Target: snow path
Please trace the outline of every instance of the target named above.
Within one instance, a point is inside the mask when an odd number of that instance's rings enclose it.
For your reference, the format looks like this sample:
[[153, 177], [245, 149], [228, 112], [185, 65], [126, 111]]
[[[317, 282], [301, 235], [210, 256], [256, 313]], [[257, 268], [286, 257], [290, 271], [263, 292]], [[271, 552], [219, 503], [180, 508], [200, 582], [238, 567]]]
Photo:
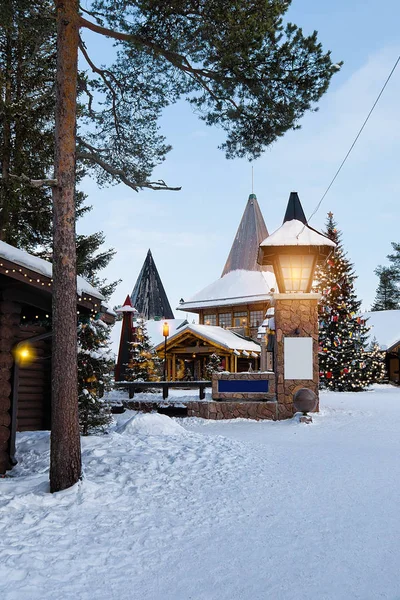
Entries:
[[323, 394], [321, 414], [315, 416], [313, 425], [299, 424], [296, 419], [279, 423], [240, 421], [171, 420], [161, 415], [144, 415], [123, 426], [132, 413], [119, 416], [119, 425], [108, 435], [83, 439], [84, 480], [73, 488], [54, 495], [48, 494], [48, 432], [23, 433], [18, 436], [18, 464], [11, 477], [0, 482], [0, 597], [5, 600], [67, 599], [120, 600], [217, 600], [368, 599], [400, 597], [400, 529], [399, 506], [400, 478], [400, 389], [380, 385], [371, 392], [356, 394]]

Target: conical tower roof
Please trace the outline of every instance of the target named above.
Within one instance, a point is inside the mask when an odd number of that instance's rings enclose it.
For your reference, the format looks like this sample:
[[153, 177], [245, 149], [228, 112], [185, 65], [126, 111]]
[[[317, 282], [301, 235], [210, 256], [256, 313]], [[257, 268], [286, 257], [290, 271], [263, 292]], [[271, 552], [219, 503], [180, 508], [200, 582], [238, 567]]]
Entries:
[[255, 194], [250, 194], [247, 204], [238, 229], [229, 255], [222, 273], [221, 277], [232, 271], [240, 269], [250, 271], [271, 270], [268, 267], [262, 266], [257, 263], [258, 248], [261, 242], [267, 238], [269, 234], [266, 226]]
[[307, 220], [304, 212], [299, 198], [297, 192], [291, 192], [290, 195], [283, 223], [293, 220], [297, 220], [307, 225]]
[[157, 318], [174, 319], [174, 315], [171, 308], [160, 277], [150, 250], [149, 249], [147, 255], [131, 295], [131, 300], [132, 304], [143, 318], [147, 320]]

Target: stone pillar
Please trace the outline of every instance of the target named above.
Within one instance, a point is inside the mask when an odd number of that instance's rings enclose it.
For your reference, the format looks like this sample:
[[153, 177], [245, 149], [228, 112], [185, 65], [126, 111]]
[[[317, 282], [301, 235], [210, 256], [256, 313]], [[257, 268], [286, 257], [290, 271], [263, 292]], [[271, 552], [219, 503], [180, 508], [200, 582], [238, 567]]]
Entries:
[[[275, 294], [273, 300], [275, 311], [275, 364], [276, 386], [279, 419], [289, 418], [294, 414], [293, 397], [297, 390], [304, 387], [313, 390], [318, 397], [319, 372], [318, 361], [318, 306], [319, 294], [305, 293], [297, 293], [295, 294]], [[286, 379], [284, 363], [285, 349], [285, 338], [311, 338], [312, 342], [312, 379]], [[315, 410], [319, 411], [319, 402]]]
[[4, 474], [7, 469], [11, 468], [9, 453], [11, 416], [10, 413], [12, 394], [12, 382], [13, 364], [14, 362], [11, 350], [14, 345], [18, 340], [17, 335], [19, 328], [21, 306], [18, 304], [0, 299], [0, 474]]

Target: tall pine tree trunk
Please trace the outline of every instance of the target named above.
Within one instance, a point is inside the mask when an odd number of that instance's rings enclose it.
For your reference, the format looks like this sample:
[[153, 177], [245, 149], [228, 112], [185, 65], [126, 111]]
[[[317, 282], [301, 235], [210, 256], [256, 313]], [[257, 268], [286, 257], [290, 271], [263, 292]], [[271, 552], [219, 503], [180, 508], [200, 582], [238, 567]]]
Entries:
[[7, 241], [7, 230], [9, 207], [9, 177], [11, 158], [11, 114], [12, 92], [12, 21], [11, 16], [12, 12], [12, 8], [8, 2], [8, 16], [9, 20], [6, 29], [5, 56], [5, 66], [3, 75], [4, 79], [2, 94], [4, 103], [2, 112], [3, 124], [2, 155], [1, 175], [2, 177], [0, 184], [0, 240]]
[[55, 135], [55, 174], [57, 185], [53, 191], [53, 350], [52, 377], [52, 408], [50, 486], [52, 493], [64, 489], [76, 483], [81, 476], [81, 457], [78, 412], [77, 359], [76, 267], [75, 218], [75, 203], [74, 199], [75, 183], [76, 113], [77, 60], [78, 50], [78, 0], [56, 0], [57, 18], [57, 77]]

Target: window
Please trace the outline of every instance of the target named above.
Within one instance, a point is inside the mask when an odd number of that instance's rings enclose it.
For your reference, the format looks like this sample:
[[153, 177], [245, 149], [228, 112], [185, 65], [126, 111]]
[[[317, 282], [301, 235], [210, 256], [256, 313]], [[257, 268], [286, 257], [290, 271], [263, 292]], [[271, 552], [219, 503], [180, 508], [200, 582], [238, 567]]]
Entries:
[[232, 325], [232, 314], [230, 313], [220, 313], [219, 316], [219, 326], [224, 327], [231, 327]]
[[235, 312], [234, 315], [234, 327], [245, 327], [247, 324], [247, 313], [246, 311], [243, 311], [239, 312]]
[[263, 316], [264, 312], [262, 310], [258, 311], [251, 311], [250, 314], [250, 326], [253, 327], [257, 327], [261, 325], [263, 321]]
[[217, 322], [216, 318], [216, 314], [208, 314], [204, 315], [204, 324], [207, 325], [216, 326]]

